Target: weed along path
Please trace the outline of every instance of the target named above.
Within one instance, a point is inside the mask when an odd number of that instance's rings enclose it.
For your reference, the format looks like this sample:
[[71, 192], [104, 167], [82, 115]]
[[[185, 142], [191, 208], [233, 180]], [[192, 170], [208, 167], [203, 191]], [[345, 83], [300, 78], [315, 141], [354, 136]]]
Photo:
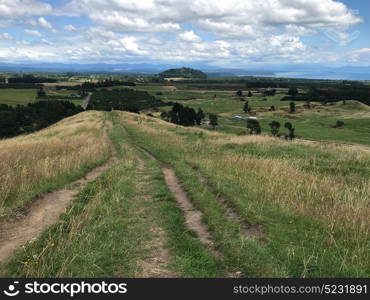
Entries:
[[21, 246], [36, 239], [41, 234], [43, 230], [57, 221], [59, 217], [65, 210], [78, 194], [80, 188], [97, 179], [97, 177], [112, 166], [117, 162], [116, 151], [112, 146], [112, 157], [104, 164], [97, 167], [88, 173], [82, 178], [71, 183], [71, 189], [59, 189], [44, 195], [38, 199], [32, 202], [28, 208], [26, 215], [17, 220], [5, 221], [0, 223], [0, 263], [8, 258]]
[[262, 225], [257, 225], [251, 224], [243, 220], [232, 205], [230, 205], [226, 199], [218, 192], [216, 190], [210, 183], [207, 178], [194, 168], [192, 168], [194, 172], [196, 172], [199, 181], [203, 183], [206, 188], [211, 192], [216, 200], [218, 200], [222, 207], [225, 212], [226, 217], [231, 220], [237, 223], [240, 229], [240, 233], [244, 238], [249, 239], [257, 239], [263, 236], [263, 229]]
[[183, 211], [187, 227], [196, 233], [203, 244], [205, 244], [215, 255], [219, 255], [215, 248], [214, 242], [210, 233], [207, 227], [202, 220], [202, 213], [194, 207], [192, 203], [187, 194], [183, 188], [178, 178], [175, 173], [174, 169], [169, 165], [159, 160], [150, 153], [145, 150], [141, 148], [140, 149], [143, 153], [149, 157], [159, 162], [164, 176], [166, 185], [171, 192], [175, 198], [179, 206]]

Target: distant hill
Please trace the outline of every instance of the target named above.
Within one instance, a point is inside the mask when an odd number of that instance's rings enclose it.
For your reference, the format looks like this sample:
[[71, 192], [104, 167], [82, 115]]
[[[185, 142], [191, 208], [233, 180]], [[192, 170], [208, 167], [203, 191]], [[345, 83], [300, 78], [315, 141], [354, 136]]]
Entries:
[[203, 79], [207, 78], [207, 75], [203, 72], [199, 70], [188, 68], [183, 68], [185, 67], [182, 68], [170, 69], [160, 73], [159, 76], [163, 78], [196, 78]]

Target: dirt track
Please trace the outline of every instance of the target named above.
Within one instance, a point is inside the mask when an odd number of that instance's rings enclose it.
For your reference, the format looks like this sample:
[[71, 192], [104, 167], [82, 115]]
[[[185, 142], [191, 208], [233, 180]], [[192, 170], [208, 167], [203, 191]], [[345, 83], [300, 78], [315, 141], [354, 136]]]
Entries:
[[87, 173], [84, 177], [73, 182], [71, 184], [77, 188], [65, 189], [60, 189], [46, 194], [32, 203], [27, 212], [22, 218], [10, 221], [4, 221], [0, 223], [0, 261], [3, 261], [10, 257], [17, 249], [25, 244], [34, 240], [49, 226], [55, 223], [60, 216], [74, 199], [78, 193], [80, 188], [93, 181], [102, 173], [116, 163], [117, 160], [115, 151], [113, 151], [113, 156], [104, 164]]
[[82, 103], [81, 106], [85, 111], [91, 99], [92, 93], [90, 92], [87, 94], [89, 95], [84, 98]]
[[141, 151], [149, 157], [155, 160], [159, 161], [163, 173], [165, 178], [165, 182], [167, 186], [175, 198], [179, 206], [183, 211], [187, 227], [196, 233], [198, 237], [214, 254], [218, 255], [214, 245], [214, 242], [210, 233], [207, 227], [202, 220], [202, 213], [194, 207], [186, 192], [183, 188], [175, 172], [171, 166], [159, 160], [150, 153], [145, 150], [140, 148]]

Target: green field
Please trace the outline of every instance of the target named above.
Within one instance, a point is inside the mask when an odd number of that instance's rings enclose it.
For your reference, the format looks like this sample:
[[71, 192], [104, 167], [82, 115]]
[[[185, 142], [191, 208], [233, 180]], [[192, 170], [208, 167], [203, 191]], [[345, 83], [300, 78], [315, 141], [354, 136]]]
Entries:
[[[20, 105], [26, 105], [33, 102], [37, 101], [36, 96], [37, 98], [37, 89], [0, 89], [0, 104], [5, 104], [14, 106], [19, 104]], [[61, 101], [63, 97], [70, 97], [77, 93], [74, 91], [66, 90], [62, 90], [56, 91], [47, 89], [47, 96], [61, 96]], [[80, 105], [82, 100], [77, 99], [73, 100], [67, 100], [72, 102], [76, 105]]]
[[[311, 102], [315, 107], [311, 109], [304, 109], [302, 106], [305, 102], [296, 102], [298, 112], [289, 114], [289, 102], [285, 101], [280, 101], [286, 94], [278, 94], [273, 97], [264, 97], [253, 91], [253, 97], [242, 97], [248, 101], [253, 113], [260, 121], [264, 134], [269, 134], [270, 130], [269, 123], [273, 120], [279, 121], [282, 126], [280, 130], [282, 134], [287, 134], [287, 130], [284, 129], [285, 122], [291, 122], [296, 129], [296, 133], [297, 137], [306, 139], [336, 141], [343, 142], [370, 145], [370, 108], [367, 106], [356, 101], [347, 101], [345, 106], [341, 102], [334, 105], [323, 106], [319, 103]], [[202, 91], [186, 90], [186, 86], [177, 85], [177, 90], [171, 91], [166, 91], [166, 87], [156, 86], [141, 86], [137, 89], [146, 90], [156, 97], [166, 101], [177, 102], [195, 109], [201, 108], [204, 112], [209, 113], [217, 114], [219, 118], [219, 125], [216, 129], [217, 131], [239, 135], [246, 133], [246, 122], [233, 119], [236, 114], [245, 117], [249, 116], [243, 112], [244, 102], [235, 96], [235, 92], [219, 91]], [[344, 121], [344, 126], [340, 128], [333, 128], [337, 121]], [[273, 112], [269, 111], [271, 106], [275, 106], [276, 110]], [[168, 111], [170, 107], [159, 108]], [[202, 126], [209, 129], [208, 125]], [[157, 95], [158, 91], [163, 94]]]
[[17, 105], [17, 104], [22, 105], [37, 101], [36, 100], [37, 90], [35, 89], [0, 89], [0, 104]]

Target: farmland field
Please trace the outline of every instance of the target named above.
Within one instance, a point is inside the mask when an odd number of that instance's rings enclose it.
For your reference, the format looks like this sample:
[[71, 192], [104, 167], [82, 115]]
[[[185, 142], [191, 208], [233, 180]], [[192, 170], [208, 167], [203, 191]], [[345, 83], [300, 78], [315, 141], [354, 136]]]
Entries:
[[18, 104], [23, 105], [36, 101], [37, 90], [35, 89], [0, 89], [0, 104], [6, 104], [14, 106]]
[[[286, 95], [283, 93], [279, 93], [272, 97], [266, 97], [261, 95], [257, 91], [253, 90], [253, 97], [242, 97], [248, 101], [250, 106], [259, 120], [261, 124], [263, 132], [270, 133], [270, 128], [268, 124], [273, 120], [279, 121], [282, 125], [286, 122], [290, 122], [296, 127], [296, 133], [299, 138], [318, 140], [323, 140], [370, 145], [370, 107], [356, 101], [347, 101], [344, 106], [341, 101], [334, 104], [325, 106], [319, 103], [312, 102], [312, 109], [304, 109], [304, 102], [295, 102], [297, 106], [297, 112], [293, 114], [288, 113], [289, 109], [289, 101], [279, 101]], [[164, 101], [170, 101], [177, 102], [195, 109], [201, 108], [204, 112], [209, 113], [217, 114], [219, 118], [219, 126], [215, 129], [221, 132], [239, 135], [246, 133], [246, 122], [234, 119], [234, 115], [239, 115], [245, 118], [249, 116], [243, 112], [244, 101], [240, 101], [240, 97], [235, 97], [235, 91], [225, 91], [217, 90], [213, 91], [201, 90], [194, 91], [188, 90], [186, 85], [177, 84], [177, 86], [171, 86], [171, 88], [164, 86], [140, 86], [136, 89], [144, 90]], [[333, 128], [337, 121], [343, 121], [345, 125], [341, 128]], [[170, 110], [170, 106], [159, 109], [166, 111]], [[276, 111], [269, 111], [271, 106], [275, 106]], [[280, 132], [287, 133], [283, 127]], [[209, 126], [204, 125], [204, 128], [209, 129]]]

